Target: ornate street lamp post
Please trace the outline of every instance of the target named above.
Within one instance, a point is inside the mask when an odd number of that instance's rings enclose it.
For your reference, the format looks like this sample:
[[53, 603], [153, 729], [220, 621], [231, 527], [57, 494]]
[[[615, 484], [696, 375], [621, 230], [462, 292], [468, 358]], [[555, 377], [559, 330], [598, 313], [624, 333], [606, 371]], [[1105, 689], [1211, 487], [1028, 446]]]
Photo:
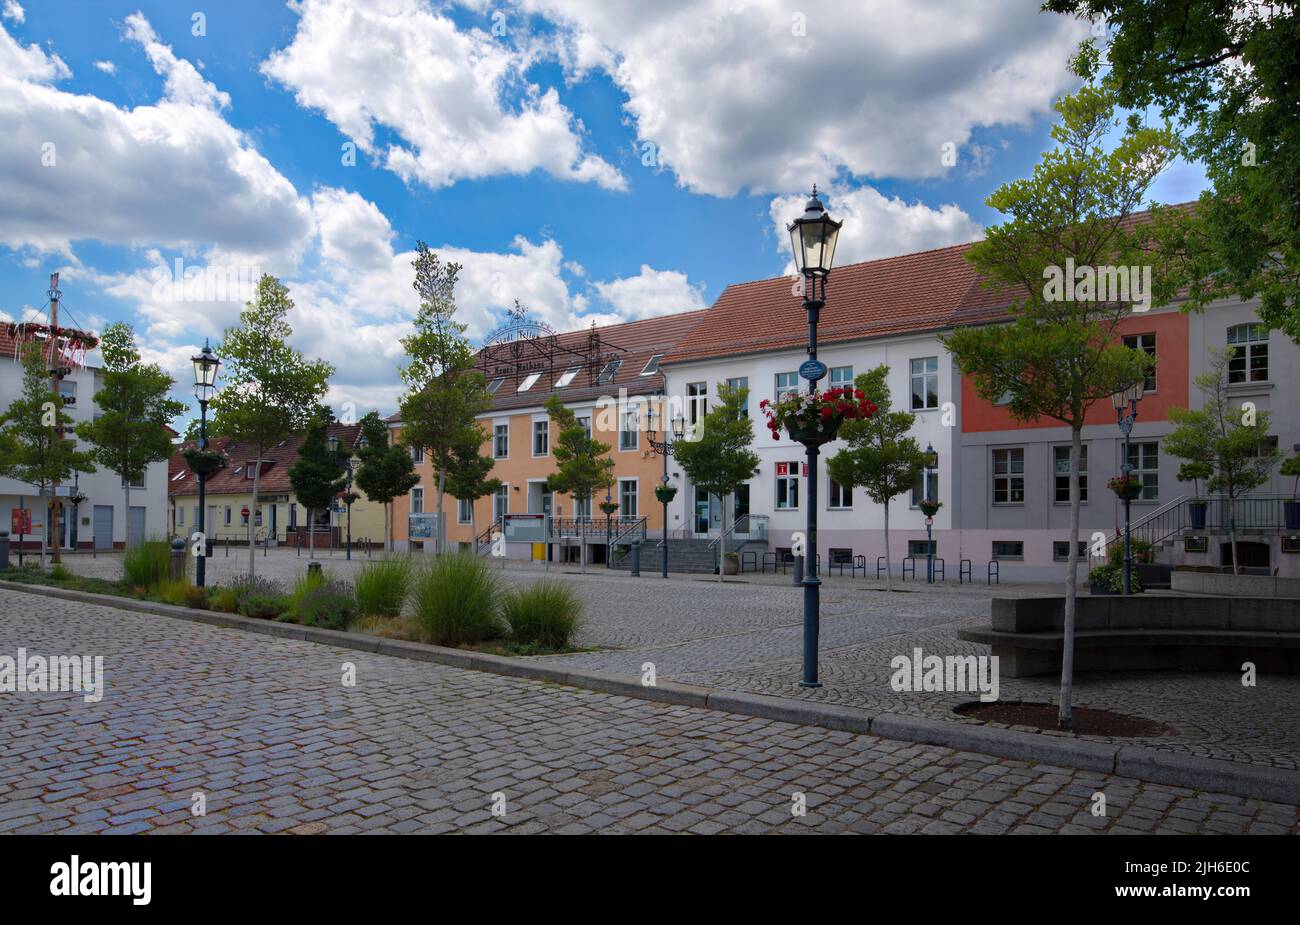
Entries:
[[[803, 278], [803, 308], [806, 313], [808, 329], [807, 361], [799, 368], [800, 375], [808, 381], [808, 394], [816, 394], [818, 381], [826, 375], [827, 367], [817, 360], [817, 328], [820, 312], [825, 302], [825, 284], [831, 270], [839, 231], [842, 224], [831, 219], [818, 197], [815, 185], [802, 216], [788, 225], [796, 268]], [[806, 534], [804, 545], [803, 660], [803, 687], [821, 687], [818, 677], [818, 660], [820, 581], [817, 566], [817, 499], [819, 442], [813, 435], [805, 439], [808, 475]]]
[[[205, 338], [205, 346], [192, 360], [195, 376], [194, 385], [195, 395], [200, 405], [200, 424], [199, 453], [206, 453], [208, 448], [206, 429], [206, 416], [208, 404], [215, 392], [215, 381], [220, 361]], [[200, 587], [204, 586], [206, 558], [208, 547], [205, 529], [206, 503], [206, 479], [210, 470], [204, 465], [196, 470], [199, 481], [199, 498], [197, 532], [201, 544], [195, 564], [195, 584]]]
[[[1131, 432], [1137, 417], [1137, 407], [1143, 393], [1144, 384], [1141, 380], [1127, 388], [1112, 394], [1112, 402], [1117, 414], [1117, 423], [1124, 437], [1124, 454], [1121, 473], [1126, 483], [1131, 475], [1133, 467], [1131, 463]], [[1132, 491], [1126, 489], [1123, 496], [1124, 514], [1124, 546], [1123, 595], [1131, 595], [1132, 555], [1130, 529]], [[1072, 478], [1078, 477], [1072, 473]]]
[[672, 455], [676, 443], [684, 439], [685, 431], [685, 419], [680, 413], [672, 419], [672, 440], [666, 432], [663, 441], [655, 440], [657, 413], [652, 409], [647, 412], [647, 437], [652, 453], [659, 455], [663, 458], [663, 473], [661, 479], [661, 485], [656, 488], [655, 493], [662, 506], [663, 518], [663, 536], [661, 546], [661, 577], [666, 579], [668, 575], [668, 550], [669, 536], [668, 506], [675, 496], [677, 491], [676, 487], [669, 484], [668, 459]]

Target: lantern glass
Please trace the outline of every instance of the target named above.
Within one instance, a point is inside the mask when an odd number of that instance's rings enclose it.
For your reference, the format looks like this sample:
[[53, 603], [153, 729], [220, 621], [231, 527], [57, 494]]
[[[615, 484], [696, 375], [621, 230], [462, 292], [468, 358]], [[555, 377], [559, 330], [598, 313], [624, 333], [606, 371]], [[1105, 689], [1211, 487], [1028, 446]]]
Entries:
[[195, 395], [202, 400], [207, 400], [210, 396], [215, 387], [215, 381], [220, 363], [219, 359], [206, 341], [204, 346], [198, 355], [191, 358], [194, 372]]
[[823, 277], [829, 275], [832, 266], [839, 233], [842, 223], [832, 220], [817, 196], [814, 188], [813, 198], [808, 201], [803, 215], [788, 226], [791, 239], [791, 245], [797, 269], [803, 275]]
[[672, 424], [674, 437], [679, 440], [683, 439], [685, 434], [685, 419], [683, 415], [679, 414], [673, 418]]

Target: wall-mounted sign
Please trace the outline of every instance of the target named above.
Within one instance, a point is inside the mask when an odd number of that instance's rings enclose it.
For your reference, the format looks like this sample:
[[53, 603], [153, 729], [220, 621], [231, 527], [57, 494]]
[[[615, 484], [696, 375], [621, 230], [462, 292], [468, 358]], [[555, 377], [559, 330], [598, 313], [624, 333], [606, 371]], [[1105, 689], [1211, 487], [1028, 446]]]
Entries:
[[1281, 550], [1285, 553], [1300, 553], [1300, 535], [1289, 535], [1281, 537]]
[[825, 377], [827, 370], [827, 366], [819, 361], [812, 359], [808, 359], [799, 368], [798, 372], [801, 378], [811, 382], [816, 382]]
[[1184, 551], [1187, 553], [1207, 553], [1209, 549], [1209, 541], [1208, 536], [1188, 536], [1184, 537]]
[[543, 543], [548, 539], [549, 527], [547, 515], [540, 513], [533, 513], [529, 514], [519, 513], [517, 514], [506, 514], [503, 519], [503, 535], [506, 541], [513, 542]]

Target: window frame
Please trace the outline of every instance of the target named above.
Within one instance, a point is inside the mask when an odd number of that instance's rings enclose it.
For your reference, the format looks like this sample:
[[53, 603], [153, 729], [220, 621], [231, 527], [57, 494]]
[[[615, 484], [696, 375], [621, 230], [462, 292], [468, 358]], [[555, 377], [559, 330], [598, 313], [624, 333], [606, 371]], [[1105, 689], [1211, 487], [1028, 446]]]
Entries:
[[[1144, 332], [1136, 334], [1124, 335], [1121, 342], [1125, 348], [1142, 350], [1155, 360], [1157, 356], [1158, 343], [1157, 332]], [[1157, 377], [1158, 371], [1157, 367], [1153, 367], [1151, 372], [1144, 381], [1144, 394], [1157, 392]], [[1149, 337], [1150, 343], [1145, 343]]]
[[[1246, 385], [1271, 381], [1269, 377], [1269, 329], [1259, 322], [1244, 322], [1240, 324], [1229, 326], [1226, 330], [1225, 344], [1231, 352], [1228, 367], [1228, 385]], [[1263, 376], [1254, 376], [1257, 357], [1262, 358]], [[1235, 339], [1234, 334], [1239, 331], [1245, 331], [1244, 339]], [[1240, 370], [1233, 370], [1240, 360]]]
[[[494, 424], [493, 429], [493, 459], [509, 459], [509, 442], [510, 424], [507, 422]], [[504, 451], [501, 450], [503, 444], [504, 446]]]
[[[939, 356], [909, 358], [910, 412], [938, 410], [941, 404], [939, 392]], [[922, 404], [917, 405], [917, 379], [921, 380], [923, 397]], [[919, 373], [917, 369], [917, 363], [925, 364]], [[933, 379], [933, 391], [928, 387]], [[934, 403], [930, 404], [931, 396]]]
[[[550, 455], [550, 444], [549, 440], [550, 430], [550, 419], [533, 421], [532, 446], [532, 458], [544, 458]], [[542, 445], [542, 451], [538, 453], [539, 439]]]
[[[1025, 502], [1025, 447], [1009, 447], [991, 448], [991, 503], [995, 506], [1003, 507], [1012, 506], [1023, 506]], [[1005, 495], [1007, 500], [998, 501], [998, 484], [1001, 479], [1006, 481]], [[1006, 454], [1006, 472], [998, 472], [998, 454]], [[1019, 480], [1019, 500], [1012, 499], [1015, 491], [1014, 483]], [[1014, 469], [1018, 453], [1019, 470]]]
[[[1070, 504], [1069, 493], [1069, 480], [1070, 474], [1068, 470], [1069, 454], [1071, 448], [1070, 444], [1062, 445], [1057, 444], [1052, 446], [1052, 476], [1053, 505], [1066, 505]], [[1081, 445], [1079, 478], [1080, 484], [1080, 501], [1082, 505], [1088, 503], [1088, 443], [1084, 441]], [[1066, 472], [1062, 473], [1060, 469], [1058, 456], [1063, 449], [1065, 453]], [[1064, 500], [1061, 496], [1062, 484], [1064, 480]]]

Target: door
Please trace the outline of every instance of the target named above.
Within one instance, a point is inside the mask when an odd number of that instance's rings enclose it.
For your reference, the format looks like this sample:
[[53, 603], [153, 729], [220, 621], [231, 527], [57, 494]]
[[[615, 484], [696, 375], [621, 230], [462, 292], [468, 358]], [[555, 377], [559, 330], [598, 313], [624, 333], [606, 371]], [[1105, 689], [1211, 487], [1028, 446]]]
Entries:
[[705, 536], [717, 531], [720, 527], [721, 515], [719, 500], [716, 495], [710, 495], [697, 487], [693, 489], [695, 500], [695, 522], [694, 529], [697, 534]]
[[95, 505], [93, 512], [93, 543], [96, 550], [106, 549], [110, 551], [113, 547], [113, 514], [114, 510], [111, 505]]
[[142, 506], [133, 506], [128, 509], [127, 534], [127, 540], [128, 546], [135, 547], [144, 542], [145, 538], [146, 508]]

